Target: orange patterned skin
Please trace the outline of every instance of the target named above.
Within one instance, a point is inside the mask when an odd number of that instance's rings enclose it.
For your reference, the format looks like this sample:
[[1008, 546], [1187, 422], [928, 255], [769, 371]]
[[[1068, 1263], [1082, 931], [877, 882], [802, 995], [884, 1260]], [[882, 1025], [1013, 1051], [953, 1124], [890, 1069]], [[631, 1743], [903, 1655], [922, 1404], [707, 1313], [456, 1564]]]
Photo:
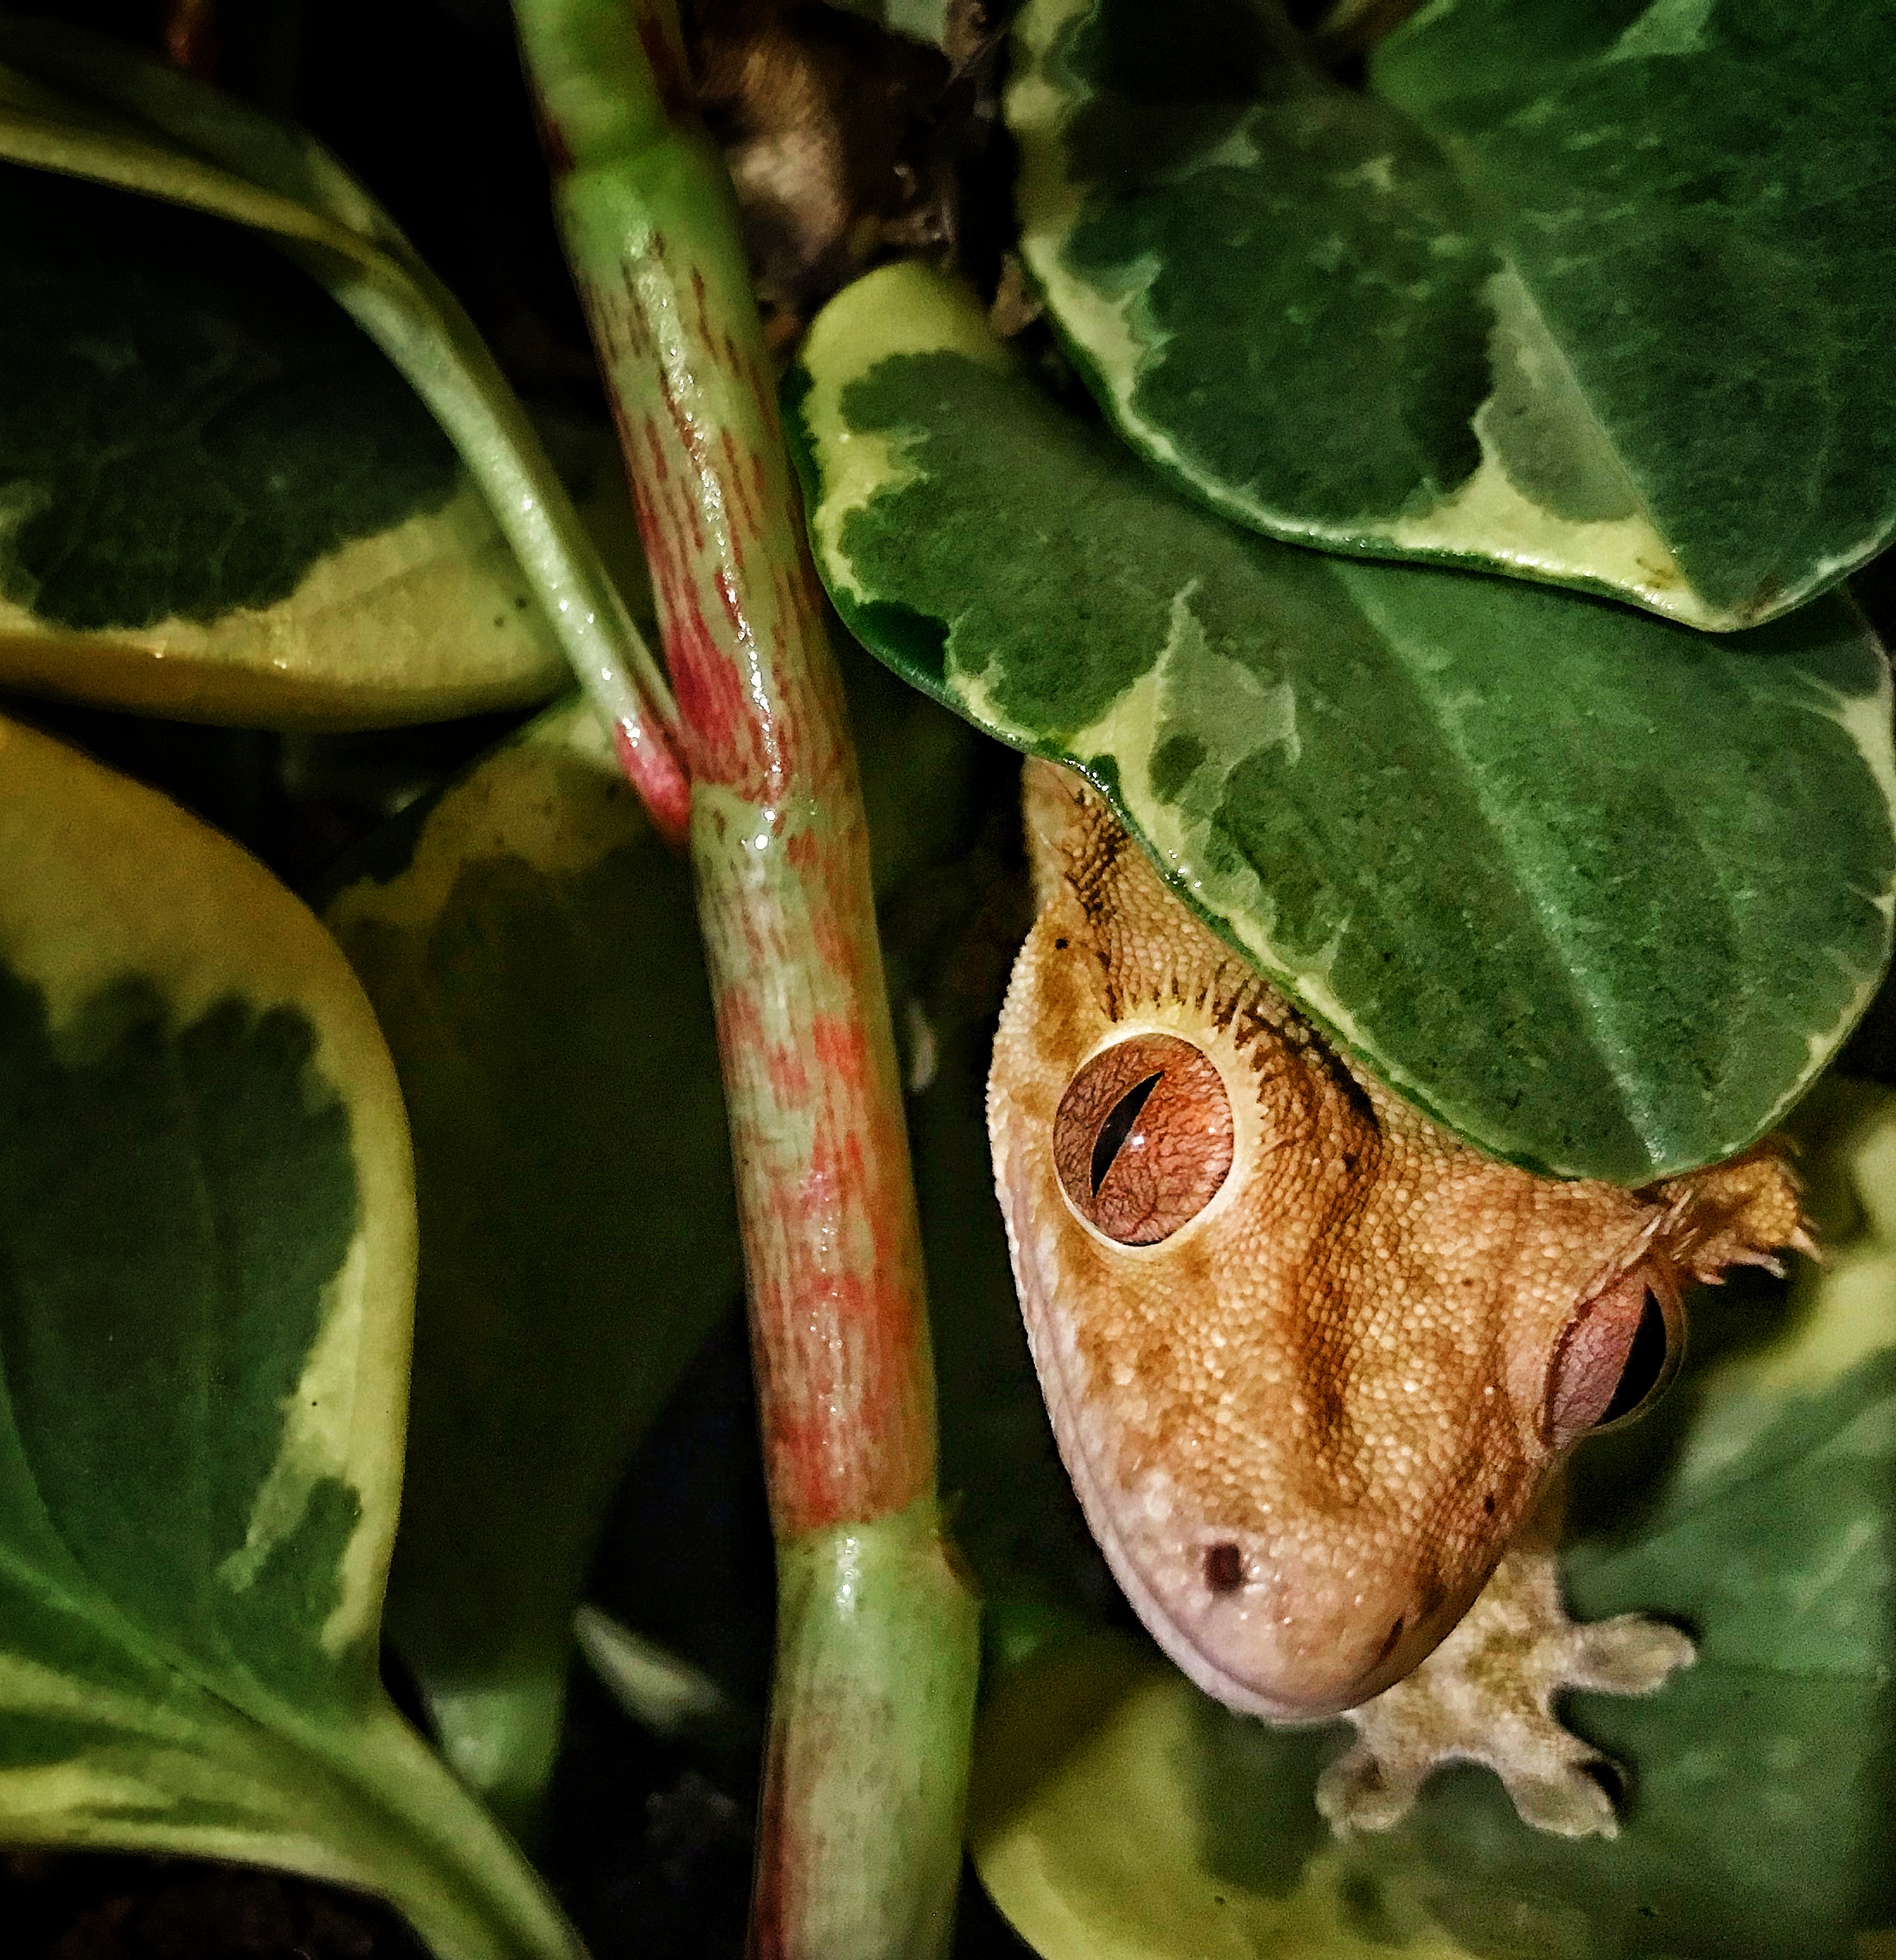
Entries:
[[1378, 1694], [1415, 1669], [1466, 1613], [1573, 1443], [1607, 1413], [1650, 1302], [1662, 1306], [1675, 1345], [1681, 1287], [1802, 1240], [1796, 1182], [1770, 1149], [1641, 1191], [1544, 1178], [1494, 1161], [1399, 1101], [1346, 1058], [1169, 892], [1100, 800], [1069, 773], [1030, 763], [1026, 798], [1039, 913], [1016, 964], [994, 1048], [988, 1112], [997, 1178], [1032, 1347], [1060, 1447], [1097, 1538], [1147, 1628], [1193, 1680], [1230, 1707], [1283, 1720], [1329, 1716]]

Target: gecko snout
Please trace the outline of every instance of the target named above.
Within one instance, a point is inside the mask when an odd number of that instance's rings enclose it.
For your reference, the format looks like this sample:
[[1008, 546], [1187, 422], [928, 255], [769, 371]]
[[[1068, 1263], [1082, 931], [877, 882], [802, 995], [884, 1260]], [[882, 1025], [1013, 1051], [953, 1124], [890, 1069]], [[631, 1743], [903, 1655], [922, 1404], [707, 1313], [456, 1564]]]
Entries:
[[1148, 1512], [1144, 1532], [1120, 1513], [1121, 1532], [1103, 1539], [1121, 1582], [1162, 1648], [1201, 1688], [1227, 1705], [1280, 1722], [1325, 1720], [1379, 1694], [1417, 1667], [1462, 1617], [1486, 1574], [1472, 1572], [1452, 1586], [1435, 1573], [1397, 1573], [1373, 1582], [1324, 1544], [1213, 1529], [1176, 1535]]
[[1427, 1658], [1471, 1602], [1477, 1588], [1471, 1588], [1465, 1599], [1422, 1609], [1407, 1591], [1387, 1586], [1361, 1595], [1346, 1588], [1327, 1598], [1319, 1587], [1305, 1586], [1294, 1605], [1282, 1591], [1261, 1617], [1272, 1623], [1268, 1628], [1234, 1626], [1226, 1640], [1225, 1670], [1248, 1682], [1263, 1712], [1284, 1719], [1323, 1719], [1358, 1705], [1401, 1679]]

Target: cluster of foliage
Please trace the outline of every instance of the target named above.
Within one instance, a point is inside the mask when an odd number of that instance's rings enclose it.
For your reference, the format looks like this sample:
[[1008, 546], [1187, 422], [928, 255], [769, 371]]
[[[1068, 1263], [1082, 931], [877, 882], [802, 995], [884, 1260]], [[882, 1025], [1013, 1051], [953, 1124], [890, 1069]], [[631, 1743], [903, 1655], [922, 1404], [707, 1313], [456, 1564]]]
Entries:
[[[1890, 61], [1870, 8], [1760, 0], [1437, 0], [1400, 27], [1348, 1], [1312, 37], [1262, 0], [1030, 0], [1004, 48], [1022, 269], [1045, 316], [1006, 340], [955, 271], [904, 260], [849, 285], [797, 348], [784, 396], [819, 568], [843, 622], [886, 666], [848, 662], [930, 1271], [946, 1488], [988, 1608], [970, 1841], [993, 1897], [1042, 1955], [1284, 1949], [1548, 1955], [1837, 1952], [1896, 1920], [1885, 1806], [1896, 1532], [1896, 1115], [1879, 1090], [1822, 1077], [1882, 979], [1896, 884], [1896, 774], [1884, 655], [1844, 584], [1896, 528]], [[746, 1723], [729, 1688], [581, 1605], [611, 1493], [743, 1281], [714, 1038], [689, 886], [566, 673], [649, 608], [617, 466], [583, 419], [538, 433], [463, 313], [367, 194], [306, 135], [122, 47], [0, 15], [0, 686], [123, 718], [16, 703], [0, 738], [0, 1838], [236, 1858], [351, 1883], [391, 1900], [443, 1960], [577, 1955], [578, 1939], [529, 1859], [558, 1758], [574, 1638], [641, 1720], [729, 1753]], [[1016, 1323], [980, 1117], [985, 1040], [1020, 912], [1007, 770], [981, 732], [1086, 772], [1208, 920], [1389, 1083], [1481, 1147], [1548, 1173], [1643, 1182], [1736, 1151], [1793, 1112], [1828, 1265], [1729, 1290], [1662, 1423], [1595, 1448], [1569, 1566], [1576, 1610], [1688, 1614], [1703, 1659], [1657, 1701], [1583, 1709], [1586, 1732], [1642, 1778], [1616, 1844], [1533, 1839], [1485, 1786], [1452, 1782], [1385, 1840], [1330, 1844], [1309, 1796], [1331, 1736], [1270, 1734], [1207, 1704], [1126, 1631], [1064, 1490]], [[255, 839], [262, 804], [305, 813], [272, 872], [136, 775]], [[968, 9], [890, 4], [888, 25], [962, 52]], [[432, 1749], [387, 1699], [383, 1638], [415, 1682]], [[367, 751], [334, 730], [416, 730]], [[115, 749], [129, 775], [49, 737]]]

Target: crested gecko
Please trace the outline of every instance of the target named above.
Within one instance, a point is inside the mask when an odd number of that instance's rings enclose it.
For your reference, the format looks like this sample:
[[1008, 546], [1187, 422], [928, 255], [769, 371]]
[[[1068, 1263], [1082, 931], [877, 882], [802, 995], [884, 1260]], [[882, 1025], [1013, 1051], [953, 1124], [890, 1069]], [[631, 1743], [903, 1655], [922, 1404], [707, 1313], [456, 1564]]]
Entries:
[[1564, 1615], [1551, 1542], [1560, 1464], [1579, 1439], [1638, 1411], [1677, 1364], [1684, 1286], [1807, 1244], [1796, 1181], [1771, 1147], [1641, 1190], [1541, 1176], [1493, 1160], [1402, 1102], [1342, 1053], [1170, 891], [1101, 799], [1074, 773], [1030, 762], [1023, 785], [1037, 916], [1016, 963], [994, 1045], [988, 1124], [1018, 1292], [1054, 1432], [1090, 1526], [1125, 1593], [1162, 1648], [1198, 1686], [1233, 1708], [1283, 1723], [1346, 1716], [1358, 1737], [1318, 1786], [1318, 1806], [1340, 1832], [1394, 1823], [1437, 1764], [1474, 1759], [1497, 1770], [1525, 1822], [1570, 1836], [1615, 1829], [1594, 1752], [1558, 1725], [1551, 1703], [1564, 1687], [1646, 1692], [1693, 1653], [1683, 1633], [1637, 1615], [1583, 1627]]

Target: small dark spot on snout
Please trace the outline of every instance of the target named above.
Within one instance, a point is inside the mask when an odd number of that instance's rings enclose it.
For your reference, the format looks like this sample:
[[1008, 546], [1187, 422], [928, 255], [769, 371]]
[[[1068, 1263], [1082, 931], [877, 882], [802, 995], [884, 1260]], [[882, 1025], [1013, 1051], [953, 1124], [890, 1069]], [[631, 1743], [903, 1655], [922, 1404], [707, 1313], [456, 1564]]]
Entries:
[[1067, 949], [1069, 943], [1067, 939], [1063, 937], [1056, 938], [1055, 943], [1056, 950], [1064, 950]]
[[1379, 1665], [1393, 1653], [1404, 1633], [1405, 1623], [1404, 1618], [1398, 1615], [1386, 1635], [1376, 1656], [1376, 1662]]
[[1484, 1513], [1492, 1517], [1496, 1510], [1496, 1500], [1494, 1494], [1490, 1493], [1484, 1495], [1483, 1500]]
[[1207, 1548], [1203, 1562], [1206, 1586], [1214, 1594], [1224, 1595], [1238, 1590], [1244, 1580], [1243, 1560], [1238, 1545], [1226, 1541]]

